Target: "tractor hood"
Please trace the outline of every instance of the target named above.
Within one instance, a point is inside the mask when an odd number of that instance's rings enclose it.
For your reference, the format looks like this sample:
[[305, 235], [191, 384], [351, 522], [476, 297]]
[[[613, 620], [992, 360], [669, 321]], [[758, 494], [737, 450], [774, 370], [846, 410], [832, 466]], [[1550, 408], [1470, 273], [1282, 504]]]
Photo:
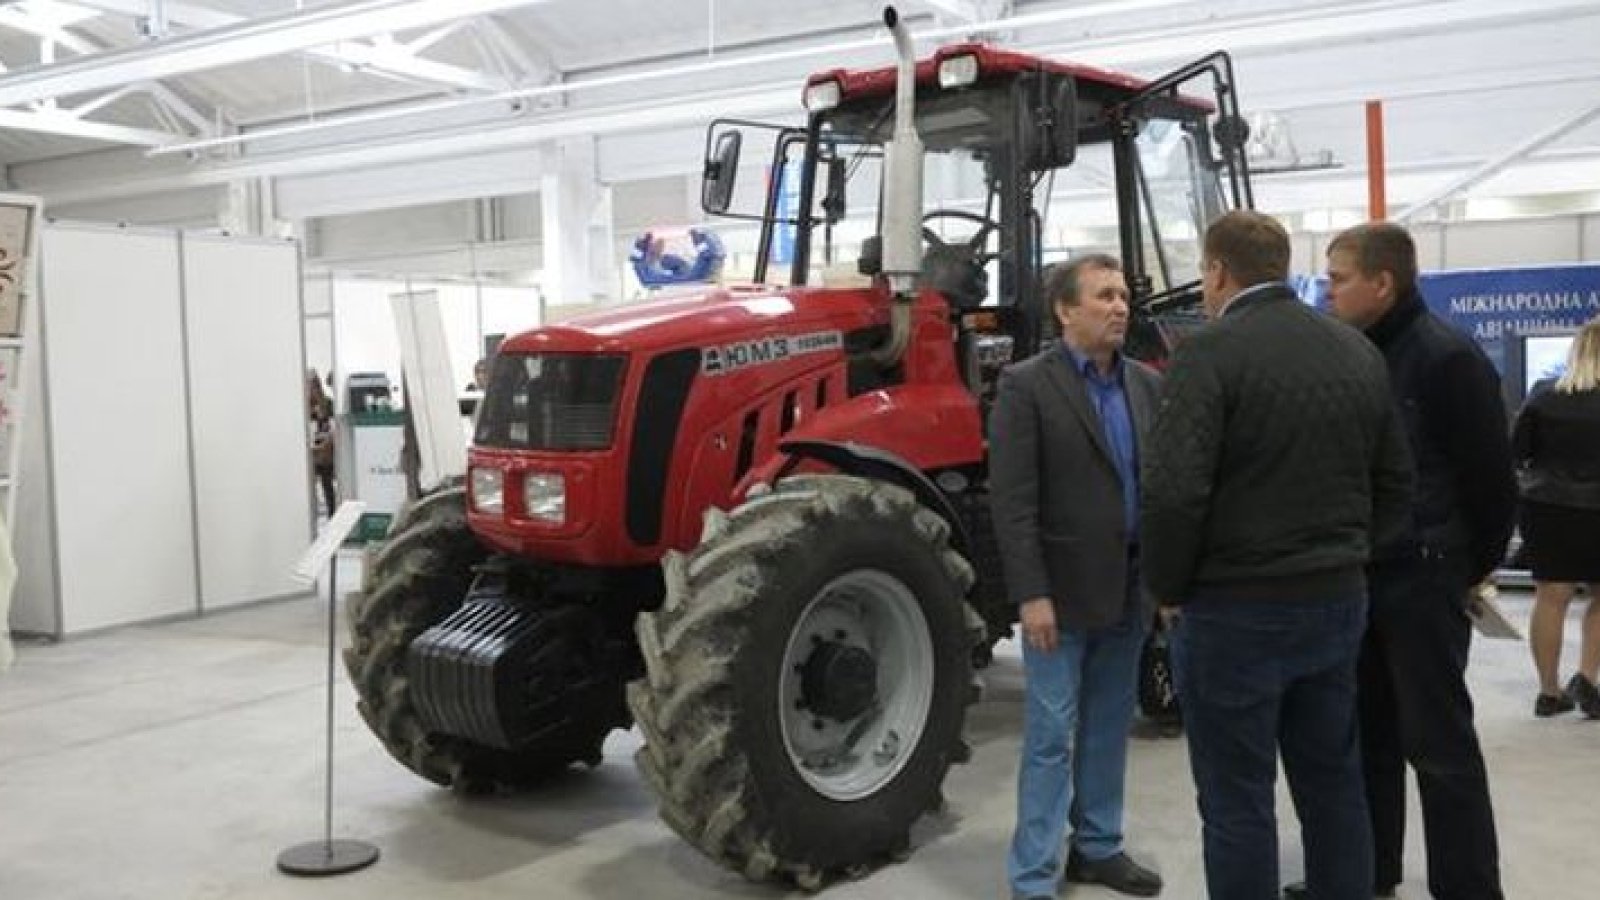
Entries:
[[515, 352], [567, 352], [604, 353], [655, 351], [691, 346], [705, 346], [810, 324], [845, 330], [868, 327], [886, 321], [886, 293], [879, 288], [847, 289], [794, 288], [760, 285], [737, 285], [709, 288], [652, 301], [628, 304], [516, 335], [505, 342], [502, 349]]

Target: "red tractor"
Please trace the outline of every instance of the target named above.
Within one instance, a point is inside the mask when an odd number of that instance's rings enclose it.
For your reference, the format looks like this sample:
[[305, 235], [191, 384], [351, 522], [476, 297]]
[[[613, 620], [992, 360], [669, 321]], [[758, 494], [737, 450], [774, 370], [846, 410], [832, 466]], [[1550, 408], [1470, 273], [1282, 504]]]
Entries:
[[[1154, 83], [971, 43], [944, 48], [920, 63], [892, 9], [885, 13], [902, 57], [896, 69], [822, 72], [806, 84], [807, 125], [775, 130], [754, 283], [625, 307], [511, 338], [495, 358], [463, 485], [432, 492], [403, 511], [369, 562], [346, 658], [366, 721], [396, 759], [429, 780], [467, 790], [526, 786], [578, 762], [596, 765], [607, 733], [636, 723], [645, 741], [636, 759], [670, 826], [708, 856], [754, 879], [783, 878], [809, 888], [909, 851], [909, 826], [938, 803], [947, 768], [967, 754], [961, 735], [975, 667], [1015, 621], [1000, 582], [986, 495], [985, 409], [999, 366], [1053, 340], [1053, 317], [1038, 292], [1051, 173], [1100, 147], [1114, 192], [1121, 254], [1141, 312], [1193, 295], [1197, 234], [1215, 214], [1251, 202], [1230, 63], [1219, 53]], [[703, 203], [709, 213], [731, 214], [746, 123], [721, 122], [708, 134]], [[1193, 78], [1211, 82], [1214, 102], [1178, 93]], [[765, 283], [779, 251], [790, 259], [786, 284]], [[846, 217], [853, 198], [877, 213], [875, 227]], [[936, 225], [968, 223], [965, 240], [949, 240]]]

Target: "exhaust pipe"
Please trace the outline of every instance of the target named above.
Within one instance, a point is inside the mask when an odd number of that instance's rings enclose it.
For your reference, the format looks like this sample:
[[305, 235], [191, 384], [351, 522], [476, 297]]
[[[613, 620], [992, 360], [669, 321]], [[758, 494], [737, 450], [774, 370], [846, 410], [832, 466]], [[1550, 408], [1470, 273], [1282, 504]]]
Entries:
[[922, 217], [924, 148], [915, 128], [915, 52], [909, 32], [893, 6], [884, 8], [884, 22], [894, 37], [898, 58], [895, 104], [896, 114], [894, 134], [884, 151], [884, 205], [882, 221], [883, 269], [894, 297], [891, 313], [891, 334], [889, 343], [874, 353], [875, 360], [884, 366], [893, 366], [900, 361], [909, 342], [911, 327], [911, 307], [915, 298], [922, 259], [921, 221]]

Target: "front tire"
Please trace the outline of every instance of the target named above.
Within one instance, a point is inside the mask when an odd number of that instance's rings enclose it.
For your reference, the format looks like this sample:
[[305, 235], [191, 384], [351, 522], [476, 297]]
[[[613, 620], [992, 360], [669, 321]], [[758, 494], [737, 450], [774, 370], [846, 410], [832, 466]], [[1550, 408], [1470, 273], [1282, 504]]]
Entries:
[[[533, 746], [507, 751], [428, 731], [418, 716], [407, 666], [408, 648], [417, 637], [461, 608], [474, 582], [477, 569], [489, 555], [467, 526], [465, 489], [454, 486], [421, 498], [401, 510], [385, 543], [367, 558], [361, 594], [353, 597], [349, 609], [351, 641], [343, 656], [358, 697], [358, 711], [392, 757], [417, 774], [437, 784], [470, 793], [519, 788], [538, 783], [568, 769], [575, 762], [598, 765], [605, 736], [614, 727], [627, 727], [620, 677], [612, 701], [588, 705], [585, 713], [543, 733]], [[560, 659], [571, 656], [564, 644], [570, 640], [555, 614], [541, 650]]]
[[636, 758], [668, 824], [704, 854], [754, 880], [791, 880], [810, 890], [909, 852], [909, 828], [922, 814], [939, 806], [945, 772], [965, 751], [960, 739], [971, 676], [967, 617], [962, 598], [972, 582], [971, 568], [948, 545], [948, 524], [900, 487], [847, 476], [808, 476], [789, 479], [725, 517], [712, 513], [707, 536], [691, 555], [671, 554], [664, 562], [668, 598], [659, 612], [643, 614], [636, 625], [648, 677], [629, 687], [629, 703], [646, 739]]

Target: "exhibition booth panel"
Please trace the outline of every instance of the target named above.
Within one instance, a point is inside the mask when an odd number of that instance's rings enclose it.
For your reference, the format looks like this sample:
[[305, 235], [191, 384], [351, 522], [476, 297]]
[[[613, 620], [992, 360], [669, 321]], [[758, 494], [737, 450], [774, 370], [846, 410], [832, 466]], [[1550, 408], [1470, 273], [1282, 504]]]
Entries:
[[20, 578], [11, 621], [13, 631], [61, 637], [119, 625], [194, 615], [235, 605], [303, 593], [289, 571], [310, 538], [312, 524], [305, 420], [298, 247], [294, 243], [76, 224], [50, 224], [42, 232], [40, 266], [41, 378], [35, 379], [36, 438], [25, 442], [17, 544]]

